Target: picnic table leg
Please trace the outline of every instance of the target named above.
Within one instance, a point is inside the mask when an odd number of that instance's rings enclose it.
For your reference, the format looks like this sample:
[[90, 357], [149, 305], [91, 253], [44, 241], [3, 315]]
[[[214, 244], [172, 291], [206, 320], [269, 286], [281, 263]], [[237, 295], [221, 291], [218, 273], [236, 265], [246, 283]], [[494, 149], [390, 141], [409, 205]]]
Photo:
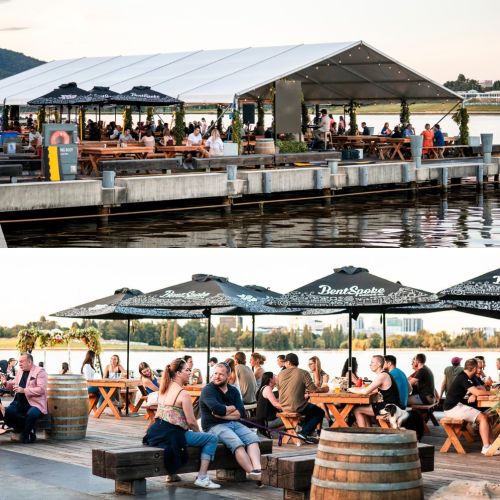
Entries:
[[346, 404], [343, 409], [339, 412], [336, 407], [334, 403], [327, 403], [326, 405], [332, 414], [334, 421], [331, 427], [333, 428], [338, 427], [349, 427], [346, 421], [345, 421], [354, 407], [354, 404]]
[[[90, 164], [91, 162], [91, 167], [93, 168], [97, 178], [98, 176], [99, 178], [99, 174], [96, 160], [98, 160], [100, 155], [95, 155], [89, 154]], [[90, 175], [92, 169], [89, 167], [88, 175]]]
[[452, 444], [453, 444], [458, 454], [466, 454], [464, 449], [458, 438], [460, 430], [456, 424], [443, 424], [443, 426], [448, 436], [448, 437], [442, 448], [441, 447], [440, 452], [444, 453], [448, 452], [448, 451]]
[[[496, 451], [500, 448], [500, 433], [496, 438], [495, 440], [490, 447], [486, 454], [486, 456], [493, 456]], [[500, 409], [497, 409], [497, 413], [500, 417]]]
[[104, 399], [103, 403], [98, 410], [94, 413], [94, 418], [99, 418], [105, 408], [108, 407], [111, 409], [117, 419], [122, 419], [118, 411], [113, 403], [111, 398], [114, 396], [118, 389], [118, 387], [110, 387], [107, 393], [104, 387], [99, 387], [99, 391], [100, 391]]

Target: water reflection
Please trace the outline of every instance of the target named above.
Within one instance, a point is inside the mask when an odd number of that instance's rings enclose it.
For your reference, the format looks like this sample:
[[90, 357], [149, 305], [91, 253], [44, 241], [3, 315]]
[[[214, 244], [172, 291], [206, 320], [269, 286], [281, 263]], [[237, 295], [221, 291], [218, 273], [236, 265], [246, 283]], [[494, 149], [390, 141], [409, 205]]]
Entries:
[[258, 205], [234, 208], [231, 215], [221, 216], [219, 210], [191, 211], [143, 216], [84, 219], [73, 221], [4, 225], [3, 230], [10, 247], [145, 247], [263, 247], [267, 248], [286, 247], [463, 247], [500, 246], [500, 191], [490, 188], [478, 194], [473, 186], [463, 186], [451, 188], [447, 195], [435, 190], [421, 190], [417, 196], [398, 193], [334, 198], [329, 205], [321, 201], [308, 203], [301, 201], [266, 205], [262, 214]]

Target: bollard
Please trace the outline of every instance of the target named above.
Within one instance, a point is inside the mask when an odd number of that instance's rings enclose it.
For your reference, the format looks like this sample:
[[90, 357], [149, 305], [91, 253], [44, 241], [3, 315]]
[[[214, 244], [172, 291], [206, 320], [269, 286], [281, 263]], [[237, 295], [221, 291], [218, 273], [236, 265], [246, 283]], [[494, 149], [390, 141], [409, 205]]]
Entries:
[[483, 187], [483, 166], [482, 164], [478, 164], [477, 166], [476, 164], [476, 183], [477, 189], [482, 189]]
[[268, 194], [272, 192], [271, 176], [271, 172], [264, 172], [263, 176], [262, 177], [262, 185], [263, 193], [264, 193]]
[[103, 174], [102, 184], [102, 188], [109, 189], [113, 189], [115, 186], [115, 172], [113, 171], [104, 171]]
[[423, 141], [423, 136], [419, 135], [417, 136], [410, 136], [410, 143], [412, 156], [413, 160], [416, 164], [416, 169], [421, 168], [422, 151]]
[[491, 163], [491, 157], [493, 141], [493, 134], [481, 134], [481, 144], [483, 156], [483, 163], [487, 164]]
[[327, 159], [328, 166], [330, 169], [330, 174], [334, 175], [337, 174], [338, 174], [338, 160]]
[[320, 169], [314, 171], [315, 173], [314, 172], [315, 189], [319, 189], [318, 190], [323, 188], [323, 171]]
[[237, 166], [235, 165], [228, 165], [227, 168], [227, 175], [228, 181], [236, 181], [237, 179]]
[[364, 166], [365, 167], [360, 167], [359, 178], [360, 182], [360, 186], [367, 186], [368, 184], [368, 167]]
[[402, 169], [402, 182], [405, 183], [409, 183], [410, 181], [410, 165], [408, 164], [403, 164]]
[[447, 190], [448, 178], [448, 167], [442, 167], [440, 171], [440, 187], [441, 191], [445, 191]]

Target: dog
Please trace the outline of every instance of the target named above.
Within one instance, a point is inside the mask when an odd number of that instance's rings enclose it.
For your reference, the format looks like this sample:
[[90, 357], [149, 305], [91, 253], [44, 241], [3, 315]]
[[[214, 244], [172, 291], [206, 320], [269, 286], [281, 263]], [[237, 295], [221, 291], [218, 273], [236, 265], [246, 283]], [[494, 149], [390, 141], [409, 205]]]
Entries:
[[390, 424], [391, 428], [396, 429], [401, 429], [412, 430], [416, 432], [418, 441], [420, 442], [424, 433], [424, 424], [422, 416], [417, 411], [411, 410], [409, 411], [403, 410], [394, 404], [388, 404], [378, 413], [381, 415], [386, 417]]

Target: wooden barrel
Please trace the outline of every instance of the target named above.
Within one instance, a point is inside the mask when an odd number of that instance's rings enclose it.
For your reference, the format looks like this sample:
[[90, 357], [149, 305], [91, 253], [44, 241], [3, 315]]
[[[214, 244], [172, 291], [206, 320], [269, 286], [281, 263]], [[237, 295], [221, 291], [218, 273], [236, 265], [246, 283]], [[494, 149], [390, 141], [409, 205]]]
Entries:
[[58, 440], [75, 440], [85, 438], [88, 421], [89, 398], [87, 387], [87, 381], [83, 375], [48, 375], [48, 385], [47, 390], [49, 411], [51, 415], [51, 430], [46, 432], [47, 437]]
[[423, 485], [416, 435], [414, 431], [373, 428], [337, 428], [322, 430], [311, 483], [311, 500], [424, 500]]
[[258, 138], [257, 138], [255, 142], [254, 154], [264, 155], [265, 154], [269, 154], [274, 155], [275, 153], [275, 148], [274, 139]]

